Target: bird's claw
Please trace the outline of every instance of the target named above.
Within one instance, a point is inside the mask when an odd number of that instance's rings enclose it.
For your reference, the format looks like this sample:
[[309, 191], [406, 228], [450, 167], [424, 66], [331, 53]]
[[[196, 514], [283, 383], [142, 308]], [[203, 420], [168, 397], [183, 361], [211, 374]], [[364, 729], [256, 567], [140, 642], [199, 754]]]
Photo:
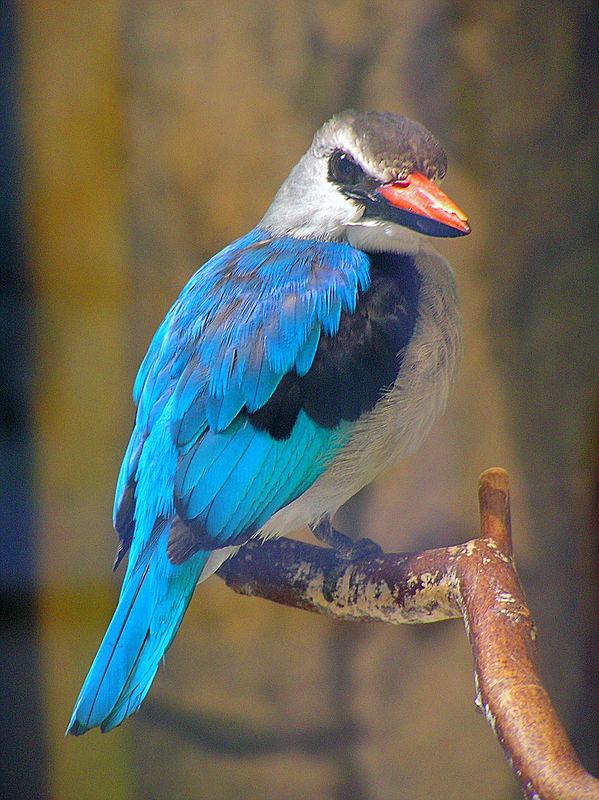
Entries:
[[339, 558], [334, 567], [326, 572], [322, 590], [325, 600], [331, 604], [334, 600], [338, 582], [346, 573], [351, 564], [367, 560], [371, 558], [381, 556], [384, 552], [378, 544], [369, 538], [362, 538], [355, 542], [345, 535], [335, 531], [344, 541], [337, 539], [335, 544], [340, 546], [333, 546]]
[[347, 561], [358, 561], [382, 555], [384, 550], [375, 542], [368, 538], [362, 538], [355, 542], [348, 536], [335, 529], [328, 518], [324, 518], [310, 527], [316, 538], [333, 548], [340, 557]]
[[348, 552], [344, 557], [352, 561], [360, 561], [382, 556], [384, 552], [380, 545], [371, 539], [365, 537], [353, 542], [351, 547]]

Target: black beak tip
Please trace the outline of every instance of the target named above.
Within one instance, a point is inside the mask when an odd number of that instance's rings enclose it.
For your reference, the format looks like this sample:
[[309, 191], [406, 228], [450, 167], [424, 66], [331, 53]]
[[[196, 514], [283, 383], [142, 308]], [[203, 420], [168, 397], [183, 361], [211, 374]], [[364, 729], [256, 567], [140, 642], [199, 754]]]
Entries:
[[441, 238], [456, 238], [470, 234], [471, 228], [469, 223], [461, 219], [458, 223], [460, 227], [455, 227], [427, 216], [393, 206], [381, 198], [369, 198], [365, 205], [367, 216], [380, 220], [387, 220], [426, 235]]
[[471, 228], [469, 222], [461, 221], [461, 227], [456, 227], [425, 217], [418, 215], [409, 215], [412, 217], [404, 221], [405, 225], [419, 232], [429, 236], [441, 238], [455, 238], [465, 236], [471, 233]]

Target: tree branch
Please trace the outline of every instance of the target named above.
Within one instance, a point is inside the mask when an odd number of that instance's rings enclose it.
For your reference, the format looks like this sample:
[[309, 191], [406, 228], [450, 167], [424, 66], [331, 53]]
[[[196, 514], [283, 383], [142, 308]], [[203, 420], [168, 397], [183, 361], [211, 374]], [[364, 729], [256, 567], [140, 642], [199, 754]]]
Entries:
[[386, 554], [362, 561], [348, 562], [329, 549], [285, 539], [249, 544], [221, 567], [218, 574], [234, 591], [345, 620], [378, 621], [390, 623], [422, 623], [462, 617], [473, 651], [477, 706], [482, 710], [500, 742], [518, 778], [525, 797], [531, 800], [599, 800], [599, 781], [582, 768], [543, 686], [538, 673], [535, 629], [513, 561], [507, 472], [497, 468], [484, 471], [479, 480], [481, 536], [464, 544], [417, 553]]

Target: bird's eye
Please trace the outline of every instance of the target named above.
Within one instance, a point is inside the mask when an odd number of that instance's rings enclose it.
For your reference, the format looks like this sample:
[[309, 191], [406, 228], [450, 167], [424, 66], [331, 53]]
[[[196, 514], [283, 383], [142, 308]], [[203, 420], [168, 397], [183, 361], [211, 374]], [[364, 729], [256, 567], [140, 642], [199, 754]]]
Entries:
[[336, 150], [331, 156], [329, 160], [329, 176], [336, 182], [344, 184], [356, 184], [364, 177], [364, 173], [360, 166], [348, 155], [340, 150]]

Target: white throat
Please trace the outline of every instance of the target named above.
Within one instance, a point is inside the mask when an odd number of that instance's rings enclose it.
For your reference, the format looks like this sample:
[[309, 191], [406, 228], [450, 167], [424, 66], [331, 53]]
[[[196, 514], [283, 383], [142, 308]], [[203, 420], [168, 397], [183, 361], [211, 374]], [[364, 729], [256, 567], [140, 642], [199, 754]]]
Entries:
[[350, 245], [366, 252], [392, 252], [405, 255], [415, 255], [420, 251], [423, 245], [423, 237], [418, 233], [392, 222], [375, 220], [371, 219], [350, 223], [345, 226], [345, 238]]

